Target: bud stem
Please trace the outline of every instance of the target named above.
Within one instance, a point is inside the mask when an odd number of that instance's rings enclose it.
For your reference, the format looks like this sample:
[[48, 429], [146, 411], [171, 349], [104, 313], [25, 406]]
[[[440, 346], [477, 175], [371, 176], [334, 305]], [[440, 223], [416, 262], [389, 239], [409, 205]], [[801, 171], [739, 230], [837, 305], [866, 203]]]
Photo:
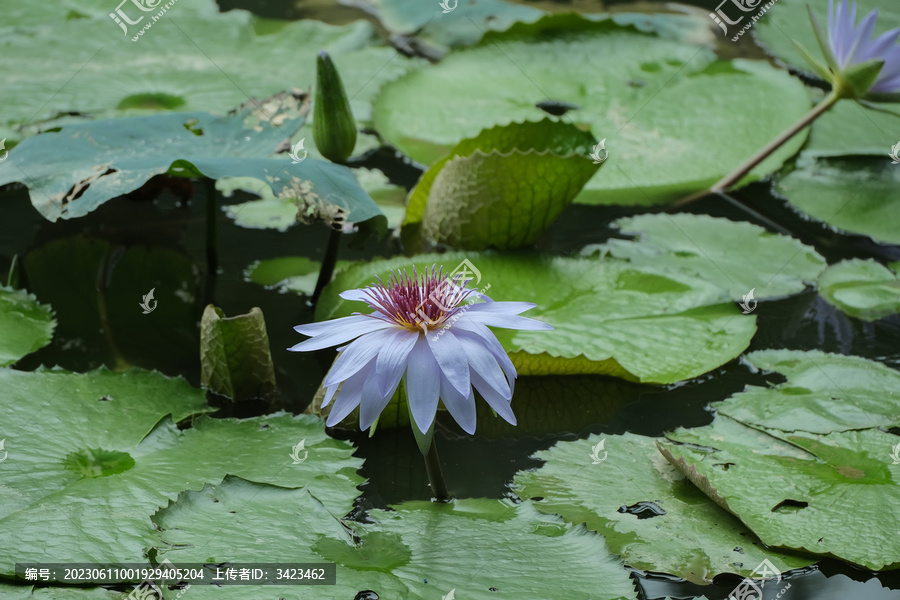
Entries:
[[[436, 440], [432, 438], [428, 452], [424, 456], [425, 464], [430, 486], [434, 500], [438, 502], [448, 502], [449, 496], [436, 447]], [[413, 427], [417, 426], [413, 422]]]

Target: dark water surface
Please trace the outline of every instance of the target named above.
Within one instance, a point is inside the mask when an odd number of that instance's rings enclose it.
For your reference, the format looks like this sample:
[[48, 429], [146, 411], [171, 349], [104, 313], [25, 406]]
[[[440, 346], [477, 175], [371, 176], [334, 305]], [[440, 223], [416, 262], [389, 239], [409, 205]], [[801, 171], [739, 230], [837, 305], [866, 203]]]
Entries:
[[[202, 307], [212, 301], [230, 316], [261, 307], [265, 315], [281, 395], [273, 405], [227, 408], [220, 412], [244, 416], [267, 413], [275, 407], [301, 413], [311, 401], [333, 357], [333, 351], [290, 353], [285, 349], [303, 339], [291, 327], [313, 319], [305, 297], [266, 289], [245, 280], [244, 271], [255, 260], [288, 256], [322, 257], [329, 234], [325, 227], [295, 226], [285, 233], [238, 228], [220, 212], [218, 220], [219, 273], [212, 285], [205, 287], [205, 214], [209, 186], [194, 181], [186, 204], [170, 188], [146, 199], [132, 195], [108, 203], [84, 218], [55, 224], [44, 221], [31, 206], [26, 189], [17, 185], [0, 188], [4, 219], [0, 220], [0, 273], [5, 273], [12, 259], [53, 243], [76, 249], [92, 240], [104, 240], [112, 256], [121, 256], [126, 248], [165, 248], [190, 267], [183, 278], [185, 291], [195, 298], [193, 312], [179, 321], [154, 323], [152, 343], [129, 343], [147, 328], [147, 317], [136, 310], [109, 320], [106, 327], [92, 319], [65, 319], [66, 314], [78, 315], [78, 298], [66, 288], [40, 294], [41, 281], [26, 281], [43, 302], [52, 302], [61, 321], [52, 344], [17, 364], [22, 369], [58, 365], [78, 372], [117, 364], [112, 345], [130, 364], [184, 377], [199, 387], [198, 322]], [[517, 385], [516, 398], [551, 396], [560, 405], [558, 417], [523, 423], [512, 438], [501, 426], [467, 436], [451, 422], [442, 421], [435, 435], [452, 495], [459, 497], [501, 497], [510, 495], [508, 485], [517, 471], [541, 465], [529, 456], [562, 440], [574, 440], [595, 433], [612, 435], [630, 432], [654, 437], [675, 428], [705, 425], [713, 419], [706, 406], [751, 385], [773, 380], [736, 360], [702, 377], [672, 386], [639, 385], [599, 376], [522, 378]], [[748, 350], [777, 348], [810, 349], [863, 356], [900, 369], [900, 317], [869, 323], [849, 318], [823, 301], [813, 289], [784, 300], [760, 302], [756, 311], [759, 330]], [[794, 213], [784, 201], [771, 195], [768, 184], [754, 184], [732, 196], [752, 212], [716, 197], [692, 204], [688, 211], [752, 222], [787, 234], [815, 247], [830, 263], [852, 257], [900, 260], [900, 247], [880, 247], [863, 237], [839, 235]], [[368, 479], [359, 508], [428, 499], [426, 473], [410, 431], [376, 433], [375, 437], [337, 430], [334, 435], [352, 440], [366, 462], [361, 474]], [[787, 600], [863, 600], [900, 599], [899, 572], [876, 575], [827, 559], [815, 567], [788, 576], [792, 587], [781, 597]], [[582, 246], [619, 235], [609, 224], [619, 217], [637, 213], [634, 208], [570, 206], [539, 243], [540, 248], [574, 255]], [[316, 18], [338, 24], [369, 17], [360, 10], [321, 1], [219, 0], [223, 10], [240, 7], [271, 18]], [[726, 598], [741, 579], [724, 576], [712, 586], [697, 586], [657, 574], [635, 573], [644, 598]], [[362, 249], [341, 246], [340, 259], [351, 260], [399, 253], [395, 242], [369, 239]], [[366, 166], [379, 166], [397, 183], [408, 187], [416, 181], [389, 152]], [[556, 2], [545, 1], [526, 4], [564, 9], [601, 4], [582, 1]], [[96, 275], [97, 263], [77, 263], [62, 268]], [[216, 198], [221, 205], [246, 201], [252, 197], [239, 192], [230, 198]], [[154, 280], [137, 275], [136, 287], [149, 290]], [[47, 280], [54, 274], [36, 271], [25, 276]], [[779, 590], [766, 588], [765, 600], [770, 600]], [[699, 6], [712, 9], [714, 2], [695, 2]], [[113, 265], [107, 278], [119, 276]]]

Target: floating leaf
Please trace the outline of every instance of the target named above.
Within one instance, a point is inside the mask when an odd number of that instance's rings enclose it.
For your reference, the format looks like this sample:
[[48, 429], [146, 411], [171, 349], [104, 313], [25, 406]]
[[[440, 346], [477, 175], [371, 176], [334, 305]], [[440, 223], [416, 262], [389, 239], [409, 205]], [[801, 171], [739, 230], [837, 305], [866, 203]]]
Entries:
[[710, 426], [666, 434], [672, 442], [662, 443], [661, 449], [668, 459], [694, 483], [721, 506], [739, 518], [769, 547], [801, 550], [822, 556], [836, 557], [872, 571], [900, 567], [900, 538], [894, 534], [900, 527], [900, 514], [884, 508], [900, 502], [900, 465], [891, 465], [891, 450], [898, 436], [876, 429], [837, 432], [823, 435], [800, 432], [790, 434], [749, 426], [720, 414]]
[[886, 155], [883, 161], [852, 157], [799, 161], [797, 169], [779, 178], [774, 190], [788, 199], [795, 207], [816, 219], [844, 231], [868, 236], [881, 243], [900, 244], [900, 212], [896, 195], [897, 186], [900, 181], [900, 172]]
[[[395, 506], [393, 511], [371, 510], [368, 523], [343, 522], [360, 539], [354, 544], [337, 519], [329, 518], [328, 508], [305, 490], [287, 490], [254, 484], [231, 478], [216, 488], [182, 494], [178, 501], [155, 516], [165, 545], [163, 556], [174, 562], [281, 561], [289, 554], [294, 562], [333, 562], [337, 564], [337, 586], [328, 590], [339, 597], [353, 598], [359, 590], [371, 590], [381, 598], [429, 597], [455, 589], [460, 598], [495, 600], [498, 592], [515, 597], [552, 597], [564, 585], [567, 598], [604, 600], [636, 598], [633, 586], [621, 564], [610, 555], [601, 536], [560, 521], [558, 517], [541, 515], [528, 503], [517, 507], [500, 500], [472, 499], [443, 504], [411, 502]], [[315, 587], [297, 586], [294, 592], [299, 599], [322, 597]], [[227, 595], [228, 586], [205, 593], [211, 586], [198, 586], [198, 598]], [[234, 527], [222, 528], [223, 521], [236, 523]], [[210, 529], [220, 530], [216, 536], [209, 536]]]
[[319, 321], [369, 310], [359, 303], [340, 300], [339, 292], [372, 284], [377, 274], [383, 277], [392, 269], [419, 269], [436, 264], [451, 272], [465, 259], [479, 271], [470, 287], [482, 289], [493, 300], [526, 301], [538, 304], [527, 315], [555, 326], [555, 331], [526, 331], [494, 330], [521, 375], [568, 374], [605, 374], [648, 383], [669, 383], [698, 376], [736, 357], [747, 347], [756, 328], [754, 316], [742, 316], [724, 289], [688, 275], [615, 260], [577, 259], [531, 254], [467, 253], [415, 256], [413, 260], [403, 257], [358, 264], [339, 273], [322, 294], [315, 315]]
[[64, 126], [60, 132], [43, 134], [24, 140], [0, 167], [0, 184], [21, 180], [29, 187], [32, 203], [49, 220], [82, 216], [106, 201], [139, 188], [155, 175], [206, 176], [215, 179], [228, 176], [252, 177], [268, 184], [276, 196], [293, 198], [316, 216], [327, 219], [337, 207], [346, 212], [346, 219], [354, 222], [363, 221], [382, 214], [361, 188], [350, 171], [344, 167], [313, 159], [295, 165], [287, 160], [266, 158], [301, 125], [309, 108], [306, 96], [298, 93], [281, 95], [245, 107], [223, 118], [204, 113], [177, 113], [108, 120]]
[[18, 290], [8, 287], [0, 286], [0, 331], [4, 332], [0, 338], [0, 366], [6, 366], [14, 363], [24, 356], [41, 348], [50, 342], [56, 325], [50, 306], [40, 304], [35, 297], [23, 290]]
[[821, 276], [819, 282], [820, 293], [828, 302], [854, 317], [870, 321], [900, 313], [900, 280], [895, 272], [871, 260], [866, 261], [857, 259], [845, 261], [829, 266]]
[[[619, 436], [595, 436], [573, 442], [559, 442], [551, 449], [537, 453], [534, 457], [546, 461], [540, 469], [517, 473], [514, 488], [520, 497], [532, 499], [535, 507], [542, 512], [559, 514], [569, 522], [586, 524], [589, 529], [602, 533], [613, 552], [621, 555], [625, 563], [633, 568], [669, 573], [698, 584], [709, 583], [719, 573], [732, 573], [748, 577], [765, 558], [787, 569], [809, 565], [815, 561], [766, 549], [738, 520], [717, 506], [662, 457], [656, 449], [654, 439], [630, 434]], [[599, 453], [600, 462], [593, 458], [597, 444], [604, 444]]]
[[[315, 53], [323, 49], [339, 60], [354, 114], [363, 124], [369, 120], [371, 99], [381, 85], [421, 61], [408, 59], [381, 41], [373, 25], [362, 20], [340, 27], [309, 19], [286, 22], [255, 17], [249, 11], [232, 9], [222, 14], [210, 0], [201, 0], [203, 5], [192, 11], [187, 2], [179, 2], [135, 43], [130, 39], [143, 23], [127, 27], [132, 35], [127, 37], [108, 15], [115, 5], [98, 11], [95, 3], [87, 14], [94, 18], [72, 20], [24, 29], [15, 27], [0, 28], [0, 41], [9, 60], [0, 64], [0, 76], [7, 84], [0, 138], [22, 136], [14, 127], [28, 122], [46, 129], [48, 121], [56, 125], [60, 116], [72, 111], [97, 118], [164, 110], [225, 112], [253, 97], [264, 98], [292, 87], [311, 88], [315, 80]], [[45, 23], [39, 3], [22, 3], [35, 12], [32, 23]], [[130, 2], [122, 9], [135, 20], [139, 12]], [[37, 113], [34, 98], [46, 99]], [[53, 20], [66, 15], [62, 10]]]
[[[218, 484], [227, 473], [258, 482], [293, 488], [307, 487], [340, 516], [350, 509], [361, 479], [354, 473], [362, 462], [351, 457], [351, 446], [325, 436], [324, 423], [316, 417], [278, 414], [250, 419], [199, 419], [183, 432], [172, 423], [206, 410], [203, 393], [178, 380], [134, 369], [122, 374], [100, 371], [80, 375], [59, 371], [27, 373], [0, 369], [0, 378], [6, 401], [0, 407], [9, 458], [4, 463], [4, 484], [0, 490], [0, 572], [11, 576], [15, 562], [146, 562], [145, 552], [157, 539], [149, 516], [187, 490], [199, 490], [206, 484]], [[310, 458], [299, 465], [292, 464], [290, 450], [303, 439]], [[98, 467], [90, 471], [101, 476], [85, 477], [74, 467], [92, 463]]]
[[413, 248], [427, 246], [432, 242], [458, 248], [478, 250], [493, 246], [502, 249], [516, 248], [532, 244], [579, 192], [583, 185], [600, 167], [587, 157], [596, 141], [590, 134], [570, 125], [547, 119], [536, 123], [517, 123], [485, 130], [474, 138], [464, 140], [426, 172], [411, 194], [404, 224], [404, 243]]
[[767, 232], [761, 227], [744, 222], [737, 222], [705, 215], [681, 214], [658, 214], [625, 218], [614, 222], [624, 234], [639, 234], [634, 241], [612, 239], [604, 244], [587, 246], [582, 253], [604, 252], [637, 265], [652, 265], [685, 271], [728, 289], [734, 300], [739, 300], [754, 287], [756, 298], [768, 298], [788, 295], [802, 291], [808, 282], [814, 282], [826, 265], [825, 260], [813, 249], [792, 238]]
[[[546, 114], [535, 104], [551, 99], [581, 106], [566, 115], [567, 120], [587, 126], [598, 139], [606, 138], [609, 158], [603, 170], [588, 183], [575, 201], [590, 204], [658, 204], [705, 187], [720, 179], [808, 111], [810, 104], [808, 93], [799, 81], [765, 63], [744, 60], [716, 61], [713, 51], [605, 21], [595, 23], [573, 15], [548, 16], [531, 25], [519, 24], [502, 33], [488, 33], [478, 46], [449, 54], [439, 64], [411, 72], [384, 86], [373, 106], [373, 122], [386, 139], [418, 161], [433, 165], [459, 141], [489, 127], [536, 119]], [[804, 142], [801, 134], [755, 169], [750, 179], [757, 179], [779, 168]], [[769, 107], [780, 106], [776, 115]]]
[[900, 416], [894, 407], [900, 399], [900, 373], [880, 363], [859, 357], [825, 353], [818, 351], [768, 350], [749, 353], [745, 358], [750, 364], [760, 369], [777, 372], [787, 377], [786, 382], [768, 387], [749, 386], [727, 400], [710, 405], [720, 413], [749, 425], [791, 432], [796, 430], [815, 433], [826, 433], [874, 427], [888, 428], [900, 425]]
[[223, 311], [213, 305], [208, 305], [203, 314], [200, 325], [201, 382], [214, 392], [238, 401], [266, 397], [275, 391], [276, 383], [268, 336], [263, 313], [258, 307], [254, 307], [246, 314], [226, 318]]

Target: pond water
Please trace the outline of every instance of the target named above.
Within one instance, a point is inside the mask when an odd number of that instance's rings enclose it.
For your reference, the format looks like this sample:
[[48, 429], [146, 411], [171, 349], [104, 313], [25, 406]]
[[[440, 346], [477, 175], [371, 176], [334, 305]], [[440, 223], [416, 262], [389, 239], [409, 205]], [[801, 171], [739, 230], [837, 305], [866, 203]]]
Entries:
[[[243, 272], [253, 261], [284, 256], [322, 257], [330, 234], [325, 227], [294, 226], [285, 233], [240, 228], [220, 212], [218, 219], [219, 275], [204, 291], [201, 278], [205, 263], [204, 231], [208, 186], [195, 181], [185, 205], [171, 189], [164, 189], [154, 198], [122, 197], [75, 221], [46, 222], [34, 211], [23, 186], [13, 185], [0, 189], [4, 218], [0, 223], [0, 273], [7, 269], [13, 255], [23, 256], [49, 243], [67, 239], [77, 247], [81, 236], [108, 241], [113, 248], [139, 246], [170, 249], [190, 260], [195, 275], [197, 320], [202, 306], [213, 300], [228, 315], [241, 314], [258, 305], [265, 315], [281, 395], [270, 405], [230, 405], [222, 401], [220, 415], [250, 416], [280, 408], [301, 413], [310, 402], [333, 358], [333, 350], [299, 354], [285, 350], [302, 339], [291, 327], [313, 319], [313, 312], [305, 297], [268, 289], [246, 280]], [[766, 378], [738, 359], [702, 377], [671, 386], [627, 384], [604, 377], [523, 377], [517, 385], [517, 397], [535, 390], [552, 390], [560, 405], [566, 401], [566, 390], [581, 389], [574, 404], [560, 409], [560, 419], [529, 428], [527, 436], [514, 438], [486, 435], [465, 436], [453, 423], [442, 422], [435, 434], [452, 496], [501, 498], [511, 494], [507, 486], [516, 472], [541, 464], [529, 456], [558, 442], [599, 434], [635, 433], [654, 437], [675, 428], [700, 426], [713, 421], [707, 404], [725, 399], [748, 384], [764, 385]], [[900, 369], [900, 317], [868, 323], [846, 317], [811, 290], [785, 300], [761, 302], [756, 311], [759, 329], [749, 350], [777, 348], [812, 349], [863, 356]], [[900, 249], [879, 246], [861, 237], [841, 235], [797, 215], [764, 184], [755, 184], [733, 195], [733, 201], [713, 197], [693, 204], [688, 211], [747, 221], [788, 234], [813, 247], [830, 262], [852, 257], [900, 260]], [[427, 480], [422, 460], [408, 429], [395, 434], [370, 437], [359, 432], [335, 431], [334, 435], [351, 440], [366, 463], [360, 474], [367, 478], [359, 508], [381, 507], [407, 500], [428, 499]], [[900, 599], [900, 573], [873, 574], [827, 559], [812, 568], [791, 574], [788, 599]], [[20, 362], [18, 369], [57, 365], [77, 371], [116, 365], [106, 332], [99, 332], [93, 320], [68, 320], [50, 345]], [[160, 325], [152, 344], [127, 354], [130, 364], [186, 378], [199, 387], [198, 331], [195, 320]], [[617, 218], [639, 212], [631, 207], [570, 206], [537, 244], [542, 248], [573, 255], [583, 246], [619, 235], [609, 224]], [[315, 18], [338, 24], [368, 17], [363, 11], [326, 2], [220, 0], [221, 9], [242, 8], [272, 18]], [[724, 576], [712, 586], [697, 586], [660, 574], [634, 572], [644, 598], [726, 598], [740, 579]], [[400, 253], [395, 241], [369, 239], [363, 248], [340, 247], [340, 259], [353, 260]], [[380, 166], [395, 183], [410, 188], [416, 175], [387, 151], [362, 166]], [[112, 338], [121, 340], [144, 327], [136, 310], [132, 320], [109, 324]], [[544, 2], [530, 4], [569, 10], [587, 2]], [[244, 202], [252, 197], [239, 192], [229, 198], [215, 198], [222, 205]], [[60, 299], [38, 295], [39, 300], [59, 305]], [[779, 590], [766, 590], [767, 600]], [[694, 3], [708, 9], [713, 2]]]

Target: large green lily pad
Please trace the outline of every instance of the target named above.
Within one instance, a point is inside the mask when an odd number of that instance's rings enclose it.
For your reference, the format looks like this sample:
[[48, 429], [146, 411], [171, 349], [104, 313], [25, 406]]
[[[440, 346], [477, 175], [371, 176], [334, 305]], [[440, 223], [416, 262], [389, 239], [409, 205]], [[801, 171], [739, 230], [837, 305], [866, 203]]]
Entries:
[[829, 266], [819, 279], [820, 294], [830, 303], [852, 316], [870, 321], [900, 313], [900, 280], [895, 272], [882, 265], [871, 260], [865, 261], [857, 259], [845, 261]]
[[859, 357], [825, 353], [819, 351], [768, 350], [749, 353], [744, 359], [761, 370], [779, 372], [788, 378], [786, 382], [768, 387], [750, 386], [726, 400], [711, 405], [719, 413], [748, 425], [790, 432], [799, 431], [823, 434], [827, 433], [877, 427], [887, 428], [900, 426], [900, 415], [896, 408], [900, 400], [900, 373], [880, 363]]
[[[0, 407], [9, 456], [4, 464], [0, 526], [0, 573], [12, 574], [14, 562], [143, 562], [156, 534], [149, 517], [185, 490], [199, 490], [206, 484], [218, 484], [226, 474], [284, 487], [305, 487], [340, 516], [350, 509], [361, 479], [355, 472], [362, 462], [352, 458], [350, 445], [326, 437], [322, 420], [311, 416], [294, 417], [283, 413], [246, 420], [200, 419], [190, 429], [180, 430], [172, 422], [206, 410], [203, 393], [178, 380], [137, 370], [119, 374], [102, 371], [80, 375], [57, 371], [30, 373], [0, 370], [0, 376], [8, 401]], [[292, 449], [302, 440], [307, 453], [297, 464]]]
[[[613, 552], [620, 554], [627, 565], [639, 569], [669, 573], [699, 584], [710, 583], [716, 574], [733, 573], [748, 577], [765, 558], [780, 566], [785, 570], [810, 565], [814, 560], [766, 549], [740, 521], [716, 505], [662, 457], [656, 449], [654, 439], [630, 434], [619, 436], [594, 436], [573, 442], [561, 442], [549, 450], [538, 452], [534, 457], [546, 461], [538, 470], [520, 472], [516, 477], [514, 488], [520, 497], [533, 499], [534, 506], [544, 513], [558, 513], [571, 523], [586, 523], [587, 528], [602, 533]], [[633, 512], [645, 505], [644, 512]]]
[[779, 178], [774, 190], [788, 199], [793, 206], [814, 218], [846, 232], [869, 236], [876, 241], [884, 243], [900, 244], [900, 205], [896, 193], [900, 172], [887, 156], [887, 148], [882, 162], [860, 157], [852, 157], [799, 161], [797, 169]]
[[[558, 517], [541, 515], [528, 503], [515, 507], [504, 501], [479, 499], [457, 500], [450, 504], [415, 502], [398, 505], [392, 511], [370, 510], [368, 523], [343, 522], [359, 538], [354, 544], [338, 520], [330, 517], [328, 505], [319, 503], [304, 490], [287, 490], [230, 479], [215, 488], [183, 494], [176, 503], [154, 516], [166, 548], [163, 556], [176, 563], [213, 561], [282, 562], [287, 555], [297, 562], [333, 562], [337, 564], [337, 586], [327, 590], [330, 596], [352, 598], [360, 590], [372, 590], [382, 598], [438, 598], [454, 589], [460, 598], [493, 599], [496, 595], [550, 597], [564, 585], [568, 598], [618, 599], [635, 598], [634, 587], [620, 563], [610, 555], [601, 536], [562, 522]], [[287, 598], [319, 598], [323, 592], [313, 586], [284, 588], [293, 594]]]
[[340, 300], [339, 292], [372, 284], [377, 275], [384, 276], [390, 269], [420, 269], [436, 264], [451, 272], [466, 259], [479, 271], [478, 279], [470, 284], [495, 300], [536, 302], [537, 307], [524, 314], [555, 326], [555, 331], [495, 330], [521, 375], [566, 374], [605, 374], [648, 383], [670, 383], [697, 376], [735, 358], [746, 348], [756, 328], [754, 316], [742, 316], [724, 289], [686, 274], [633, 265], [619, 260], [578, 259], [531, 254], [468, 253], [414, 256], [413, 260], [403, 257], [358, 264], [339, 273], [321, 296], [315, 315], [319, 321], [370, 310], [361, 303]]
[[461, 249], [481, 250], [490, 247], [502, 249], [518, 248], [534, 243], [601, 166], [587, 157], [596, 141], [590, 134], [572, 125], [546, 119], [539, 122], [516, 123], [484, 130], [475, 138], [464, 140], [425, 173], [411, 194], [404, 221], [404, 244], [414, 250], [442, 244]]
[[614, 257], [624, 259], [636, 265], [652, 265], [685, 271], [728, 289], [734, 300], [739, 300], [753, 288], [755, 298], [771, 298], [801, 292], [807, 283], [813, 283], [826, 265], [825, 260], [813, 249], [792, 238], [767, 232], [761, 227], [744, 222], [734, 222], [727, 219], [694, 214], [655, 214], [620, 219], [614, 223], [624, 233], [638, 235], [634, 241], [612, 239], [604, 244], [587, 246], [582, 253], [587, 255], [607, 252]]
[[106, 120], [65, 126], [58, 133], [47, 133], [24, 140], [0, 167], [0, 184], [21, 181], [29, 187], [32, 204], [49, 220], [78, 217], [94, 210], [105, 201], [138, 189], [155, 175], [204, 176], [214, 179], [235, 176], [251, 177], [268, 184], [274, 194], [295, 199], [325, 220], [337, 206], [347, 211], [346, 219], [357, 223], [382, 214], [346, 167], [312, 158], [297, 164], [285, 159], [267, 158], [302, 124], [309, 107], [308, 97], [299, 93], [275, 96], [263, 102], [249, 104], [222, 118], [205, 113], [175, 113]]
[[710, 426], [666, 434], [670, 441], [662, 444], [661, 449], [670, 461], [711, 498], [742, 521], [769, 547], [801, 550], [821, 556], [835, 557], [871, 570], [900, 568], [900, 515], [890, 508], [900, 501], [900, 465], [892, 464], [891, 449], [897, 442], [898, 437], [877, 428], [821, 434], [798, 432], [789, 434], [747, 425], [720, 414]]
[[[7, 84], [0, 136], [20, 140], [23, 134], [11, 128], [28, 122], [39, 124], [71, 111], [88, 114], [95, 118], [145, 111], [206, 111], [221, 114], [251, 98], [265, 98], [295, 86], [309, 91], [315, 81], [315, 54], [326, 49], [339, 68], [356, 118], [363, 123], [369, 119], [371, 99], [382, 83], [396, 77], [418, 61], [409, 60], [380, 41], [373, 25], [362, 20], [345, 26], [331, 26], [314, 20], [276, 21], [258, 18], [241, 9], [215, 15], [201, 10], [182, 10], [182, 0], [135, 43], [107, 16], [116, 6], [90, 12], [96, 18], [72, 20], [28, 28], [0, 28], [0, 43], [8, 60], [0, 65], [0, 76]], [[134, 21], [140, 11], [130, 5], [123, 9]], [[133, 37], [138, 26], [128, 26]], [[36, 98], [42, 110], [35, 113]]]
[[[647, 33], [609, 21], [594, 22], [572, 15], [547, 16], [533, 25], [519, 24], [502, 33], [489, 33], [477, 47], [452, 53], [428, 69], [416, 70], [384, 86], [373, 106], [373, 123], [386, 139], [420, 162], [432, 165], [459, 141], [492, 126], [537, 119], [544, 112], [534, 105], [551, 99], [581, 106], [566, 115], [567, 120], [588, 126], [597, 139], [607, 139], [608, 163], [586, 186], [576, 201], [591, 204], [657, 204], [713, 184], [809, 110], [809, 94], [800, 82], [766, 64], [747, 60], [716, 61], [711, 50]], [[750, 180], [772, 172], [798, 150], [803, 141], [801, 134], [757, 168]], [[779, 105], [777, 114], [766, 108]]]
[[41, 348], [50, 342], [56, 325], [51, 307], [39, 303], [33, 295], [21, 290], [0, 286], [0, 331], [4, 332], [0, 338], [0, 366], [6, 366], [15, 362], [24, 356]]

